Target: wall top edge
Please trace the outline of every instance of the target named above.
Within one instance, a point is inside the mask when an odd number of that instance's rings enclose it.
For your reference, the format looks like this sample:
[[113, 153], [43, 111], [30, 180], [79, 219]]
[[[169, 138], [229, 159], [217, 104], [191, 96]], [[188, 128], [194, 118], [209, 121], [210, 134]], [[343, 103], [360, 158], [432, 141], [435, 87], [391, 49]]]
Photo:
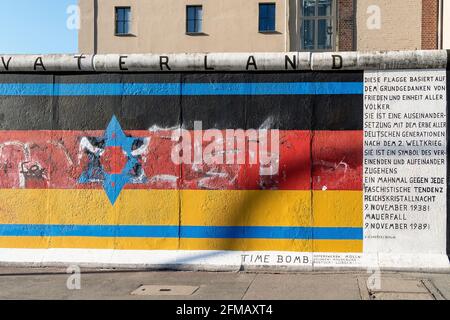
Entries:
[[234, 71], [247, 72], [262, 71], [329, 70], [336, 71], [359, 70], [423, 69], [436, 69], [449, 68], [450, 50], [416, 50], [412, 51], [370, 51], [348, 52], [275, 52], [270, 53], [254, 52], [220, 53], [191, 53], [159, 54], [155, 53], [147, 54], [80, 54], [16, 55], [0, 54], [0, 73], [35, 72], [145, 72], [207, 72]]

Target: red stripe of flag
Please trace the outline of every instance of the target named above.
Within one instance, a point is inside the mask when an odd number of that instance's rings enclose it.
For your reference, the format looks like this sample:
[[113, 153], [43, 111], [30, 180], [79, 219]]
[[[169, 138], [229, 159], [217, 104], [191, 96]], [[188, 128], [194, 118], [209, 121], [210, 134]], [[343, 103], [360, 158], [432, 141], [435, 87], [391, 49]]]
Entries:
[[[190, 164], [176, 165], [171, 159], [171, 153], [175, 143], [171, 139], [172, 131], [125, 131], [134, 137], [150, 137], [149, 151], [140, 159], [147, 181], [142, 184], [127, 184], [125, 188], [132, 189], [202, 189], [247, 190], [272, 189], [287, 190], [362, 190], [363, 144], [363, 131], [330, 131], [280, 130], [279, 161], [279, 171], [277, 175], [260, 177], [258, 164], [234, 164], [194, 165]], [[0, 188], [42, 188], [69, 189], [102, 188], [101, 183], [79, 184], [78, 179], [89, 163], [87, 153], [80, 148], [81, 137], [101, 137], [104, 131], [0, 131]], [[120, 161], [114, 151], [108, 161]], [[103, 163], [110, 170], [118, 170], [116, 166]], [[205, 147], [209, 142], [203, 142]]]

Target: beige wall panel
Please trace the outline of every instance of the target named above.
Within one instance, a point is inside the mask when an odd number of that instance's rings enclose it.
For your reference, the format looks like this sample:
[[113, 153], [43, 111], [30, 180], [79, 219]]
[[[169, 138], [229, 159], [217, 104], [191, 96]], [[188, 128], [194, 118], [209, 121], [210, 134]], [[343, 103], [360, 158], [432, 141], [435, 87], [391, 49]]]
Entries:
[[[289, 50], [286, 44], [285, 15], [285, 0], [266, 1], [276, 3], [276, 33], [264, 34], [258, 32], [258, 3], [265, 1], [256, 0], [216, 0], [212, 1], [200, 0], [100, 0], [98, 4], [98, 53], [122, 53], [131, 52], [135, 53], [158, 52], [217, 52], [250, 51], [273, 52]], [[132, 30], [133, 36], [121, 37], [114, 36], [114, 6], [132, 6]], [[186, 8], [187, 4], [203, 5], [203, 31], [206, 35], [186, 35]], [[81, 3], [86, 2], [82, 7], [82, 20], [87, 26], [89, 17], [93, 17], [93, 0], [80, 0]], [[80, 31], [80, 51], [88, 53], [93, 46], [94, 39]], [[88, 27], [83, 26], [87, 32]]]
[[[412, 50], [421, 48], [421, 29], [422, 9], [421, 0], [357, 0], [357, 50]], [[367, 12], [370, 6], [376, 6], [380, 9], [381, 19], [380, 28], [372, 29], [374, 25], [368, 26], [368, 20], [372, 14]]]

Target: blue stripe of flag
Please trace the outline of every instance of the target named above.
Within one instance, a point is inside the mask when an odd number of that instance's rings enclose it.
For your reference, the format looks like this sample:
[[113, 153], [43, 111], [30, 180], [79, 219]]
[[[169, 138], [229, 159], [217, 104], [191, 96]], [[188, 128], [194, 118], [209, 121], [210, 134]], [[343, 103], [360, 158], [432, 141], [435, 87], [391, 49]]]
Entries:
[[275, 83], [77, 83], [58, 83], [54, 84], [48, 83], [4, 83], [0, 84], [0, 96], [117, 96], [121, 95], [130, 96], [160, 96], [185, 95], [190, 96], [197, 95], [201, 96], [216, 95], [319, 95], [330, 94], [334, 95], [353, 94], [363, 94], [363, 82], [277, 82]]
[[147, 238], [213, 238], [236, 239], [244, 238], [255, 239], [305, 239], [328, 240], [362, 240], [363, 236], [362, 228], [342, 227], [289, 227], [267, 226], [172, 226], [148, 226], [126, 225], [117, 226], [115, 225], [48, 225], [26, 224], [4, 224], [0, 226], [0, 236], [45, 236], [62, 237], [66, 236], [93, 237], [124, 237]]

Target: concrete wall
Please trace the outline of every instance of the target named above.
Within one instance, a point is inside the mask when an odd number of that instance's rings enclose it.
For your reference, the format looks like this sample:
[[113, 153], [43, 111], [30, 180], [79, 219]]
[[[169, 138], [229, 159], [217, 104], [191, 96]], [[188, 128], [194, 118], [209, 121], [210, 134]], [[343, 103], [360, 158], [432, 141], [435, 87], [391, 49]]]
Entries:
[[[413, 50], [422, 48], [422, 0], [357, 0], [357, 50]], [[378, 11], [382, 20], [378, 27], [372, 23], [372, 17], [378, 16]]]
[[98, 31], [97, 28], [97, 13], [96, 15], [97, 1], [90, 1], [82, 0], [78, 3], [80, 10], [80, 29], [78, 33], [78, 48], [79, 52], [86, 53], [93, 53], [97, 52]]
[[[214, 64], [241, 72], [174, 72], [177, 63], [190, 71], [187, 58], [171, 57], [171, 72], [49, 72], [50, 68], [75, 68], [69, 57], [0, 57], [0, 64], [9, 66], [9, 73], [0, 73], [0, 263], [108, 265], [232, 270], [261, 268], [278, 269], [365, 268], [449, 269], [449, 234], [447, 208], [447, 100], [448, 91], [447, 52], [376, 54], [316, 54], [296, 71], [283, 71], [284, 55], [268, 57], [253, 55], [215, 57]], [[80, 68], [143, 67], [151, 60], [130, 56], [127, 61], [117, 56], [97, 56]], [[248, 72], [238, 61], [254, 61], [263, 72]], [[337, 59], [342, 67], [348, 72], [337, 71]], [[275, 65], [278, 57], [277, 71], [266, 71]], [[410, 69], [427, 65], [430, 69]], [[394, 70], [388, 65], [407, 68]]]
[[[82, 20], [79, 36], [79, 51], [85, 53], [93, 53], [94, 34], [97, 33], [97, 53], [116, 53], [133, 52], [137, 53], [160, 52], [226, 52], [255, 51], [268, 52], [289, 50], [287, 40], [289, 36], [286, 27], [286, 13], [284, 0], [271, 1], [276, 3], [276, 32], [268, 34], [258, 33], [258, 5], [260, 1], [220, 0], [211, 2], [207, 1], [185, 0], [158, 0], [152, 1], [150, 6], [147, 1], [135, 0], [81, 0], [80, 4]], [[114, 6], [132, 6], [132, 36], [118, 37], [114, 35]], [[203, 5], [203, 35], [186, 35], [186, 8], [187, 4]], [[98, 10], [97, 31], [93, 30], [94, 26], [92, 18], [95, 4]]]

